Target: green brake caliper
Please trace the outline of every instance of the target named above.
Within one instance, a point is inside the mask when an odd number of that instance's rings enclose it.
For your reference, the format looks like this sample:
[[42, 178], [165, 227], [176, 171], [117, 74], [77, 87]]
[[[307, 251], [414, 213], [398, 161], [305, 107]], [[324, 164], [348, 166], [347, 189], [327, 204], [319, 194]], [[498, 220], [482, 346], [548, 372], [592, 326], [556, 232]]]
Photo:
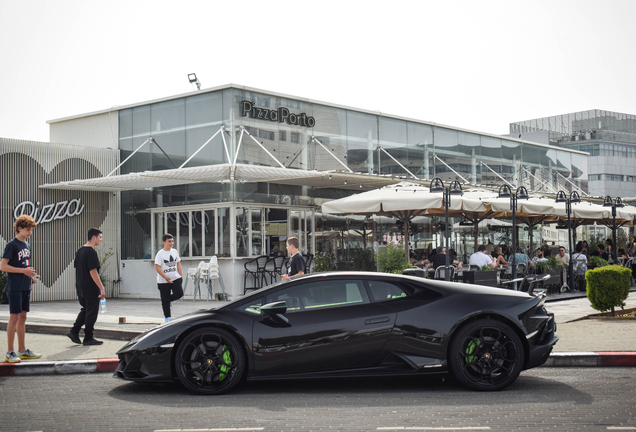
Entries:
[[471, 355], [475, 352], [479, 344], [479, 341], [475, 342], [474, 340], [471, 340], [468, 344], [466, 348], [465, 353], [467, 355], [465, 358], [466, 363], [472, 363], [476, 360], [476, 356]]
[[231, 366], [232, 361], [231, 357], [230, 352], [227, 348], [227, 346], [223, 345], [223, 352], [222, 359], [223, 357], [223, 362], [220, 367], [220, 369], [221, 373], [219, 377], [219, 381], [223, 381], [226, 378]]

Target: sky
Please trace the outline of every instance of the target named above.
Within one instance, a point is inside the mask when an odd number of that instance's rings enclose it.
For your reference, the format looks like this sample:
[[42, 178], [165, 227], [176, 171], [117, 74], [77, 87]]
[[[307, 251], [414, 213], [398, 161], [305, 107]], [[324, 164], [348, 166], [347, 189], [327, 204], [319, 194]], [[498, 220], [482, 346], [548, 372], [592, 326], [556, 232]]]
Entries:
[[300, 97], [495, 134], [508, 134], [510, 122], [594, 109], [636, 114], [636, 50], [633, 45], [636, 38], [636, 0], [537, 0], [473, 1], [458, 0], [377, 2], [349, 0], [311, 2], [293, 1], [260, 1], [66, 0], [0, 0], [0, 137], [48, 142], [50, 129], [46, 121], [194, 91], [186, 76], [195, 72], [204, 89], [232, 83]]

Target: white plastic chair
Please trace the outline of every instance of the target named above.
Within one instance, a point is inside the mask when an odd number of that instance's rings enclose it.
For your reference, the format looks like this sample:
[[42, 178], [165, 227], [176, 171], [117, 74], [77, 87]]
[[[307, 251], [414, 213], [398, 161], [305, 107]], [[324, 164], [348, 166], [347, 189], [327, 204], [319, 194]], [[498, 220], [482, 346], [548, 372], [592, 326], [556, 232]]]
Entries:
[[185, 280], [184, 289], [183, 287], [184, 295], [181, 300], [183, 300], [187, 291], [187, 287], [189, 283], [190, 280], [192, 280], [194, 284], [194, 292], [196, 292], [196, 290], [199, 284], [198, 277], [198, 268], [188, 268]]
[[196, 301], [196, 296], [198, 291], [199, 297], [201, 300], [201, 289], [200, 285], [202, 281], [203, 282], [208, 285], [208, 291], [209, 289], [209, 262], [201, 261], [198, 266], [197, 269], [198, 278], [196, 279], [195, 284], [194, 300]]
[[213, 285], [215, 281], [218, 281], [221, 291], [223, 299], [226, 300], [227, 298], [224, 285], [218, 264], [218, 260], [217, 256], [212, 256], [209, 261], [208, 274], [208, 279], [209, 283], [208, 288], [208, 298], [214, 299]]

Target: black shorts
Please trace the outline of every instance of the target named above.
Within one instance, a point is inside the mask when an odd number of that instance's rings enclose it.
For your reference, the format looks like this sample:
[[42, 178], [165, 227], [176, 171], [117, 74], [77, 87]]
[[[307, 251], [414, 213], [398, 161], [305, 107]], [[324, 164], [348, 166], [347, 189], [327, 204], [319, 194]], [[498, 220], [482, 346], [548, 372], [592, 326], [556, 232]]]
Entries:
[[30, 312], [30, 301], [31, 289], [26, 291], [8, 291], [7, 296], [9, 301], [10, 309], [10, 314], [19, 314], [23, 312]]

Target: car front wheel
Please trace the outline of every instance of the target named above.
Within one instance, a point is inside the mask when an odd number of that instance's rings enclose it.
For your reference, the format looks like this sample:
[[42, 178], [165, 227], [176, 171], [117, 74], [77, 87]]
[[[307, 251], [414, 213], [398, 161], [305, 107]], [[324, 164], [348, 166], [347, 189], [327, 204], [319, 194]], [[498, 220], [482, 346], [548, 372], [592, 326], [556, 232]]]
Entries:
[[193, 393], [213, 395], [225, 393], [235, 387], [240, 380], [245, 368], [245, 356], [237, 339], [231, 334], [223, 329], [213, 328], [203, 328], [187, 335], [178, 345], [175, 360], [176, 371], [179, 379], [186, 388]]
[[453, 373], [460, 382], [470, 388], [481, 391], [491, 391], [503, 389], [511, 384], [516, 380], [522, 369], [524, 360], [524, 349], [520, 339], [511, 327], [504, 323], [490, 319], [481, 319], [470, 323], [460, 329], [451, 342], [449, 361]]

